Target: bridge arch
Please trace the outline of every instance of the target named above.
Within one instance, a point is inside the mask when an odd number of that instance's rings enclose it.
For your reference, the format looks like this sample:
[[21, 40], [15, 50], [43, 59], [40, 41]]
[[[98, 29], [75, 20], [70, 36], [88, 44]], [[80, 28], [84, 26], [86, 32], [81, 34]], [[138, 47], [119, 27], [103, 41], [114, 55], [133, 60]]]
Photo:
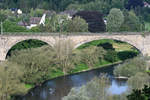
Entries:
[[[144, 45], [142, 41], [143, 41], [143, 38], [141, 36], [137, 35], [138, 36], [134, 35], [132, 36], [131, 34], [130, 37], [127, 35], [98, 35], [94, 36], [87, 36], [81, 37], [83, 36], [77, 38], [81, 38], [83, 39], [78, 39], [76, 40], [80, 40], [76, 42], [75, 47], [76, 48], [77, 48], [82, 45], [93, 41], [96, 40], [108, 39], [112, 40], [116, 40], [128, 43], [129, 44], [136, 48], [144, 55], [144, 51], [143, 53], [144, 49]], [[76, 41], [75, 39], [74, 41]]]
[[44, 45], [49, 45], [49, 44], [43, 41], [36, 39], [30, 39], [26, 40], [23, 40], [19, 42], [18, 42], [14, 45], [10, 47], [10, 50], [9, 48], [6, 54], [6, 60], [8, 56], [11, 56], [12, 51], [17, 50], [21, 50], [31, 48], [36, 48], [40, 47]]
[[1, 48], [0, 52], [1, 52], [0, 56], [1, 56], [0, 60], [3, 61], [6, 59], [7, 54], [12, 47], [18, 43], [23, 42], [21, 41], [32, 40], [37, 40], [42, 41], [46, 43], [51, 46], [53, 46], [55, 44], [55, 40], [54, 37], [50, 36], [4, 36], [0, 38], [0, 43], [1, 41], [0, 45], [4, 46], [2, 47]]

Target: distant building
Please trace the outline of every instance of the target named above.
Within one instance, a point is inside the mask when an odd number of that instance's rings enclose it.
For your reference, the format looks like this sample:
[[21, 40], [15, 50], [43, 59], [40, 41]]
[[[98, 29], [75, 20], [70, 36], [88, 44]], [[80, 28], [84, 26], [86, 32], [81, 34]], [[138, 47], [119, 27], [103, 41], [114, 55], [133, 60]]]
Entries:
[[63, 12], [58, 13], [61, 15], [67, 15], [69, 19], [72, 19], [73, 15], [78, 12], [74, 10], [66, 10]]
[[22, 10], [18, 9], [17, 12], [17, 14], [21, 15], [22, 14]]
[[29, 23], [21, 21], [17, 23], [19, 24], [17, 25], [23, 26], [29, 29], [32, 29], [30, 28], [35, 27], [39, 25], [45, 25], [45, 20], [46, 14], [42, 14], [44, 15], [41, 17], [31, 17]]
[[150, 4], [146, 2], [144, 2], [144, 7], [146, 7], [150, 8]]

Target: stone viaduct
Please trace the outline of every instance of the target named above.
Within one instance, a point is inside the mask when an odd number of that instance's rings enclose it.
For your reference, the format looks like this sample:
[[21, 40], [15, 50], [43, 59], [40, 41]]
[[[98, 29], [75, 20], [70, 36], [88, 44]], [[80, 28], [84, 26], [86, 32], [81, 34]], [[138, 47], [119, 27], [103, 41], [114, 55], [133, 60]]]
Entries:
[[30, 39], [35, 39], [40, 40], [47, 43], [52, 46], [55, 44], [57, 39], [69, 39], [74, 42], [72, 42], [74, 46], [74, 48], [76, 48], [83, 44], [94, 40], [107, 39], [111, 39], [118, 40], [129, 43], [130, 44], [137, 48], [143, 55], [147, 55], [146, 54], [150, 56], [150, 35], [143, 37], [143, 36], [139, 34], [140, 35], [129, 34], [131, 35], [124, 35], [114, 34], [116, 35], [108, 34], [83, 34], [81, 35], [67, 35], [69, 36], [64, 35], [60, 36], [52, 35], [0, 35], [0, 61], [4, 61], [6, 57], [7, 53], [11, 48], [13, 46], [19, 42]]

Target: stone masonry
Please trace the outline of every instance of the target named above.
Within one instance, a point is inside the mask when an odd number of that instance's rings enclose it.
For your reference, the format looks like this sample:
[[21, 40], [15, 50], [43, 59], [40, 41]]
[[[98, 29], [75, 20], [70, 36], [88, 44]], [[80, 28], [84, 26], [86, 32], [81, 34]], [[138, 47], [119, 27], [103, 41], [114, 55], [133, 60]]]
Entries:
[[129, 43], [130, 44], [138, 49], [143, 55], [147, 55], [146, 54], [150, 56], [150, 35], [144, 37], [141, 35], [115, 35], [95, 34], [87, 34], [83, 35], [84, 34], [80, 35], [75, 35], [61, 36], [45, 35], [0, 35], [0, 61], [4, 61], [6, 58], [7, 53], [11, 48], [12, 47], [19, 42], [26, 40], [33, 39], [41, 40], [42, 41], [47, 43], [52, 46], [56, 43], [56, 40], [61, 39], [68, 39], [73, 42], [74, 48], [76, 48], [85, 43], [87, 43], [94, 40], [107, 39], [111, 39], [118, 40]]

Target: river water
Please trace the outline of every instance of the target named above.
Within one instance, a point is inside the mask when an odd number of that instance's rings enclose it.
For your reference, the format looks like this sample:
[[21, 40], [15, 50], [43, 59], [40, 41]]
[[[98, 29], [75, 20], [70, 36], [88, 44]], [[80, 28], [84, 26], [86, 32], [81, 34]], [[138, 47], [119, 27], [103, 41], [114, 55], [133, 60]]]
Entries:
[[47, 81], [40, 86], [33, 88], [35, 89], [30, 90], [28, 94], [23, 97], [22, 100], [61, 100], [61, 98], [67, 95], [71, 89], [71, 88], [75, 87], [79, 87], [85, 84], [95, 77], [100, 75], [102, 73], [107, 73], [111, 81], [111, 85], [107, 90], [110, 94], [114, 94], [118, 95], [124, 93], [127, 89], [128, 88], [126, 80], [118, 80], [113, 77], [113, 70], [115, 65], [111, 66], [101, 68], [94, 70], [89, 71], [77, 74], [67, 76], [63, 77], [61, 77]]

